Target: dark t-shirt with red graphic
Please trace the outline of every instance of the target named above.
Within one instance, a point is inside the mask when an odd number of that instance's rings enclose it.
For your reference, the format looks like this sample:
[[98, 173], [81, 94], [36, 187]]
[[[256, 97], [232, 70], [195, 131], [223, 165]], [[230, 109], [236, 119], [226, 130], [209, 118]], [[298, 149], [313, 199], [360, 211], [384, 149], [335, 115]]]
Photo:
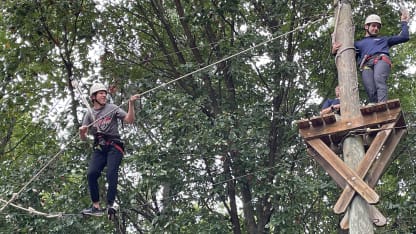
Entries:
[[98, 110], [92, 109], [94, 117], [91, 115], [90, 111], [87, 112], [83, 120], [82, 125], [87, 126], [96, 121], [89, 129], [89, 133], [96, 137], [97, 133], [99, 133], [111, 138], [112, 139], [120, 139], [120, 135], [118, 129], [118, 120], [123, 120], [127, 113], [116, 105], [108, 103], [106, 103], [104, 107]]

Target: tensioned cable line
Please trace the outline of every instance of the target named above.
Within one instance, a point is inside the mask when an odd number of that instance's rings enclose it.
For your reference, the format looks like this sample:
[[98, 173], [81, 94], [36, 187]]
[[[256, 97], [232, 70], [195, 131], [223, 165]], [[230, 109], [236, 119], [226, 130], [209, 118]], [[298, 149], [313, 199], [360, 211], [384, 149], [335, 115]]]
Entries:
[[[142, 96], [149, 93], [161, 88], [167, 85], [190, 76], [194, 74], [216, 65], [220, 63], [228, 60], [245, 53], [256, 48], [267, 44], [275, 40], [295, 32], [317, 23], [329, 17], [327, 16], [317, 20], [309, 22], [301, 26], [297, 27], [292, 30], [278, 36], [269, 39], [265, 41], [234, 54], [219, 60], [213, 63], [203, 67], [172, 80], [157, 86], [153, 88], [138, 94], [138, 95]], [[0, 210], [0, 212], [2, 211], [20, 195], [27, 187], [29, 185], [50, 165], [60, 154], [64, 152], [66, 148], [78, 135], [74, 135], [69, 141], [61, 147], [60, 151], [55, 154], [31, 179], [26, 183], [24, 185], [17, 193], [13, 193], [11, 199], [6, 202]], [[91, 123], [86, 127], [90, 127], [103, 118], [104, 118], [125, 104], [127, 103], [125, 101], [119, 105]]]
[[[14, 207], [25, 211], [32, 214], [44, 216], [48, 218], [60, 217], [64, 214], [62, 214], [61, 213], [52, 215], [51, 214], [38, 211], [31, 207], [27, 208], [22, 207], [17, 205], [13, 203], [9, 203], [9, 205]], [[4, 203], [8, 203], [8, 201], [6, 201], [0, 198], [0, 201]]]
[[86, 107], [90, 113], [93, 119], [94, 120], [95, 120], [95, 116], [94, 115], [91, 107], [83, 94], [81, 88], [80, 90], [79, 83], [80, 83], [78, 79], [74, 77], [71, 81], [71, 84], [74, 88], [75, 87], [79, 94], [81, 100]]
[[[67, 146], [76, 138], [77, 138], [77, 135], [74, 135], [68, 142], [61, 147], [60, 151], [53, 156], [28, 182], [16, 193], [13, 193], [12, 197], [9, 201], [5, 202], [4, 206], [0, 209], [0, 213], [2, 211], [22, 193], [27, 187], [30, 184], [51, 164], [60, 154], [64, 152]], [[92, 115], [92, 111], [87, 101], [83, 95], [79, 87], [78, 82], [77, 80], [73, 80], [72, 84], [78, 91], [81, 99], [91, 113]], [[5, 201], [1, 199], [0, 199], [3, 203]]]
[[[76, 138], [77, 138], [77, 135], [74, 135], [67, 143], [63, 145], [59, 151], [30, 179], [17, 193], [13, 193], [12, 197], [9, 201], [5, 202], [5, 204], [0, 210], [0, 212], [4, 210], [7, 206], [17, 198], [27, 187], [29, 185], [49, 166], [60, 154], [64, 152], [67, 146]], [[83, 98], [81, 90], [79, 88], [78, 83], [73, 82], [73, 85], [75, 85], [79, 92], [79, 94], [84, 103], [84, 105], [87, 105], [87, 107], [92, 114], [92, 111], [90, 107], [89, 109], [88, 102], [84, 99], [86, 98]], [[2, 198], [1, 201], [3, 202]]]
[[143, 95], [165, 86], [172, 83], [187, 77], [199, 72], [223, 62], [240, 55], [245, 53], [256, 48], [264, 45], [282, 37], [302, 29], [307, 27], [307, 26], [315, 24], [327, 18], [329, 16], [327, 16], [304, 25], [298, 27], [290, 31], [278, 36], [270, 38], [270, 39], [253, 46], [249, 48], [229, 56], [219, 60], [213, 63], [203, 67], [172, 80], [167, 82], [148, 90], [141, 93], [138, 95]]
[[[231, 59], [235, 57], [245, 53], [258, 47], [262, 46], [275, 40], [288, 35], [295, 32], [305, 28], [308, 26], [315, 24], [329, 17], [330, 16], [327, 16], [320, 19], [310, 22], [307, 24], [298, 27], [292, 30], [278, 36], [270, 38], [270, 39], [253, 46], [249, 48], [229, 56], [210, 64], [191, 72], [177, 78], [161, 84], [155, 87], [138, 94], [138, 95], [142, 96], [146, 94], [150, 93], [167, 85], [175, 82], [190, 76], [194, 74], [216, 65], [220, 63]], [[104, 118], [116, 110], [120, 107], [126, 104], [128, 102], [123, 102], [98, 119], [94, 121], [90, 124], [87, 126], [89, 127], [93, 125], [100, 120]]]

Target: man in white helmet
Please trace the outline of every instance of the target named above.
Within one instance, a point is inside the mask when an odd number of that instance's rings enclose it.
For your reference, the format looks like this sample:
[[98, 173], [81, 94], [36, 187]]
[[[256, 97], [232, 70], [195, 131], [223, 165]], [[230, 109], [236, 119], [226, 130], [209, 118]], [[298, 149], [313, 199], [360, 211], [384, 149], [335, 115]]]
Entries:
[[103, 211], [100, 207], [100, 202], [98, 179], [105, 166], [107, 166], [107, 171], [106, 176], [108, 185], [107, 194], [107, 210], [108, 214], [115, 214], [114, 203], [117, 191], [118, 177], [118, 173], [124, 152], [124, 149], [118, 129], [118, 124], [119, 120], [123, 121], [130, 124], [134, 122], [135, 118], [134, 102], [141, 97], [138, 95], [131, 96], [128, 103], [128, 112], [126, 112], [114, 104], [107, 103], [107, 89], [102, 83], [94, 83], [90, 89], [90, 96], [93, 106], [91, 112], [87, 112], [83, 119], [82, 125], [79, 129], [79, 133], [81, 140], [86, 140], [88, 133], [94, 136], [94, 148], [92, 156], [90, 160], [87, 175], [89, 189], [92, 202], [92, 207], [82, 210], [82, 214], [98, 216], [102, 215]]
[[[388, 100], [387, 89], [387, 79], [391, 70], [391, 61], [389, 57], [389, 48], [395, 45], [409, 41], [408, 21], [409, 19], [409, 14], [407, 10], [403, 10], [401, 16], [401, 30], [400, 34], [393, 36], [379, 36], [379, 33], [382, 26], [381, 18], [377, 15], [373, 14], [367, 17], [364, 24], [365, 34], [364, 38], [354, 43], [357, 53], [357, 62], [360, 66], [360, 71], [361, 69], [363, 83], [369, 99], [369, 103], [373, 103], [384, 102]], [[334, 54], [341, 46], [341, 44], [335, 42], [332, 49]]]

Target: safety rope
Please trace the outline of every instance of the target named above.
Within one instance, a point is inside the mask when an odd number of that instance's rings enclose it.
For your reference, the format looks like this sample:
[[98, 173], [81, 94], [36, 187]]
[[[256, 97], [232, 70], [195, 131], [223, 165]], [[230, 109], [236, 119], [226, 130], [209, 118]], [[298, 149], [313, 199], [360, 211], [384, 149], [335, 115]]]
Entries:
[[77, 135], [75, 135], [65, 144], [63, 144], [63, 145], [59, 151], [49, 160], [47, 162], [29, 181], [25, 183], [19, 191], [15, 193], [13, 193], [11, 199], [6, 202], [4, 206], [0, 209], [0, 213], [2, 211], [11, 203], [16, 199], [17, 199], [20, 194], [40, 175], [60, 154], [64, 152], [67, 146], [76, 138], [77, 138]]
[[334, 31], [332, 37], [332, 43], [336, 42], [335, 37], [336, 37], [338, 22], [340, 17], [340, 13], [343, 3], [342, 4], [341, 0], [339, 0], [338, 5], [338, 11], [337, 11], [335, 23], [334, 27]]
[[81, 100], [86, 108], [87, 108], [91, 115], [93, 119], [94, 120], [95, 120], [95, 116], [94, 115], [91, 107], [89, 103], [86, 99], [82, 92], [82, 91], [79, 86], [79, 82], [77, 78], [75, 77], [74, 76], [71, 80], [71, 83], [73, 87], [75, 87], [78, 92], [79, 95]]
[[52, 214], [42, 212], [38, 211], [31, 207], [25, 208], [21, 206], [19, 206], [13, 203], [11, 203], [0, 198], [0, 201], [7, 204], [8, 203], [9, 205], [18, 209], [23, 210], [29, 213], [30, 214], [43, 216], [49, 218], [53, 218], [62, 217], [63, 215], [62, 213]]
[[213, 63], [198, 69], [194, 71], [167, 82], [148, 90], [142, 93], [139, 93], [139, 95], [143, 95], [165, 86], [172, 83], [187, 77], [199, 72], [216, 65], [220, 63], [231, 59], [237, 56], [245, 53], [258, 47], [260, 47], [275, 40], [295, 32], [305, 28], [308, 26], [315, 24], [327, 18], [328, 17], [323, 17], [323, 18], [310, 22], [307, 24], [298, 27], [292, 30], [278, 36], [270, 38], [270, 39], [253, 46], [234, 54], [219, 60]]
[[347, 47], [345, 48], [344, 48], [338, 52], [337, 53], [335, 57], [335, 61], [337, 61], [338, 57], [344, 52], [348, 50], [352, 50], [351, 49], [355, 51], [356, 50], [355, 47]]
[[[308, 26], [315, 24], [327, 18], [328, 17], [323, 17], [323, 18], [313, 21], [312, 21], [307, 24], [298, 27], [281, 35], [277, 36], [253, 46], [234, 54], [219, 60], [213, 63], [186, 74], [177, 78], [161, 84], [155, 87], [141, 93], [140, 93], [136, 95], [143, 96], [146, 94], [150, 93], [167, 85], [175, 82], [190, 76], [194, 74], [216, 65], [220, 63], [231, 59], [237, 56], [245, 53], [258, 47], [262, 46], [275, 40], [305, 28]], [[122, 106], [128, 103], [128, 102], [124, 101], [119, 105], [115, 106], [113, 109], [106, 113], [105, 114], [88, 125], [87, 124], [87, 128], [92, 126], [97, 122], [109, 115], [120, 108]]]

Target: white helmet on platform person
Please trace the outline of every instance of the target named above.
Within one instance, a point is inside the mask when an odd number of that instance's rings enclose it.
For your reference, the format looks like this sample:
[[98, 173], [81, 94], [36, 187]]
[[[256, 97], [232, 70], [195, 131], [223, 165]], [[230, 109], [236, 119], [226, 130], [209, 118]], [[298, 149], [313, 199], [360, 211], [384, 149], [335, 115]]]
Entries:
[[364, 28], [366, 32], [366, 36], [369, 36], [374, 37], [378, 35], [382, 26], [381, 19], [378, 15], [372, 14], [366, 18]]
[[94, 83], [90, 88], [90, 96], [91, 96], [98, 92], [99, 91], [103, 91], [107, 92], [107, 89], [105, 85], [101, 83]]
[[379, 16], [375, 14], [372, 14], [368, 16], [367, 17], [365, 21], [365, 25], [372, 23], [376, 23], [380, 24], [381, 27], [382, 23], [381, 20], [380, 16]]

